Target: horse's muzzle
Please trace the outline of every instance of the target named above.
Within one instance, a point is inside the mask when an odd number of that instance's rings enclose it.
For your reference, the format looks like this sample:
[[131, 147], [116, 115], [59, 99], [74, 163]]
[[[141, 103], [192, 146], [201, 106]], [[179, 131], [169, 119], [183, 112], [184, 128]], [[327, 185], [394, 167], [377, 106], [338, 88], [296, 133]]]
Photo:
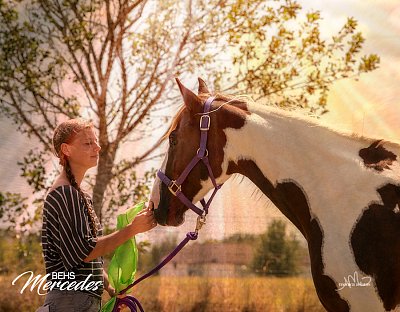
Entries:
[[167, 221], [168, 209], [161, 209], [160, 207], [156, 207], [158, 208], [154, 209], [154, 215], [156, 220], [158, 224], [163, 226], [167, 225]]

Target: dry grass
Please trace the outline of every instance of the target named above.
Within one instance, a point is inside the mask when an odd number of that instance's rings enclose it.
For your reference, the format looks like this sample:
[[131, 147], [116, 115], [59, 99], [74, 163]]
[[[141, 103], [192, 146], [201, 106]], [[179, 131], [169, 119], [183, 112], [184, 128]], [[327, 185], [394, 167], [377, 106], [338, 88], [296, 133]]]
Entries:
[[[143, 282], [134, 289], [134, 295], [142, 304], [146, 312], [161, 312], [165, 311], [172, 312], [225, 312], [248, 312], [252, 311], [273, 312], [316, 312], [325, 311], [318, 300], [311, 280], [303, 278], [261, 278], [257, 277], [241, 278], [217, 278], [195, 277], [153, 277]], [[36, 294], [36, 292], [25, 291], [23, 295], [19, 294], [20, 287], [10, 285], [13, 277], [0, 277], [0, 283], [2, 287], [0, 294], [0, 311], [12, 311], [29, 312], [34, 311], [43, 302], [44, 298]], [[106, 301], [109, 297], [104, 295]]]
[[194, 277], [176, 277], [170, 278], [158, 277], [144, 282], [136, 292], [136, 297], [141, 301], [147, 312], [156, 311], [196, 312], [205, 311], [209, 312], [213, 311], [246, 312], [255, 311], [284, 312], [299, 312], [304, 311], [311, 312], [324, 311], [317, 297], [311, 280], [302, 278], [216, 278]]
[[22, 312], [35, 311], [44, 301], [44, 296], [39, 296], [36, 292], [36, 288], [32, 293], [29, 286], [21, 295], [20, 292], [24, 284], [23, 282], [17, 282], [16, 285], [12, 285], [12, 281], [18, 274], [9, 276], [0, 276], [0, 283], [1, 287], [0, 296], [0, 312]]

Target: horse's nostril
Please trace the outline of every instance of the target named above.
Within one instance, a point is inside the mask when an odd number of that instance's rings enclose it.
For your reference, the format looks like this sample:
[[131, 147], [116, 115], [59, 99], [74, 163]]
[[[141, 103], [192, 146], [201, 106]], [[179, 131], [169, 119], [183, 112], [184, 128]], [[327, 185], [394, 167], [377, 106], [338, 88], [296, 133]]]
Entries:
[[156, 208], [158, 209], [154, 209], [154, 216], [156, 220], [159, 225], [166, 225], [166, 217], [165, 215], [160, 208]]

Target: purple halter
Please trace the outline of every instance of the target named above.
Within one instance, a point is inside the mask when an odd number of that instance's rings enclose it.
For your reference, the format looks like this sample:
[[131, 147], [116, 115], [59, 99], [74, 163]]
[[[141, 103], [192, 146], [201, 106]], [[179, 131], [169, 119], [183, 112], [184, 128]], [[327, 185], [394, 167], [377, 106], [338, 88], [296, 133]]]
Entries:
[[[120, 294], [124, 294], [131, 288], [150, 276], [152, 275], [163, 267], [191, 240], [196, 240], [198, 236], [198, 232], [205, 223], [205, 217], [208, 213], [208, 209], [217, 191], [221, 188], [222, 184], [217, 184], [208, 160], [207, 139], [208, 131], [210, 127], [210, 118], [209, 114], [211, 105], [215, 98], [216, 97], [209, 97], [204, 104], [204, 113], [200, 119], [200, 132], [201, 130], [200, 146], [192, 160], [187, 166], [177, 180], [170, 180], [160, 169], [157, 174], [161, 181], [168, 186], [168, 188], [173, 195], [178, 197], [185, 205], [199, 215], [197, 221], [195, 232], [189, 232], [181, 243], [157, 266], [124, 289], [118, 293]], [[207, 202], [205, 202], [204, 198], [200, 201], [203, 207], [203, 209], [197, 207], [182, 193], [181, 186], [193, 168], [201, 159], [207, 168], [209, 176], [214, 186], [214, 190], [211, 196]], [[139, 311], [144, 312], [143, 308], [139, 302], [135, 297], [129, 295], [123, 298], [116, 298], [116, 301], [114, 305], [113, 312], [119, 312], [121, 304], [125, 304], [133, 312]]]
[[[211, 105], [215, 98], [215, 95], [207, 99], [204, 105], [204, 110], [200, 120], [200, 130], [201, 134], [200, 141], [200, 146], [196, 154], [181, 174], [176, 180], [172, 180], [165, 175], [160, 169], [157, 173], [157, 175], [164, 184], [168, 186], [168, 188], [172, 194], [180, 199], [183, 204], [201, 217], [205, 217], [208, 213], [208, 209], [217, 191], [221, 188], [222, 184], [218, 185], [213, 174], [208, 158], [207, 142], [208, 132], [210, 128], [210, 122], [211, 120], [209, 114]], [[181, 189], [182, 184], [194, 167], [200, 160], [204, 163], [207, 168], [209, 176], [214, 186], [214, 190], [211, 196], [206, 203], [203, 197], [200, 201], [204, 209], [202, 209], [193, 204], [182, 192]]]

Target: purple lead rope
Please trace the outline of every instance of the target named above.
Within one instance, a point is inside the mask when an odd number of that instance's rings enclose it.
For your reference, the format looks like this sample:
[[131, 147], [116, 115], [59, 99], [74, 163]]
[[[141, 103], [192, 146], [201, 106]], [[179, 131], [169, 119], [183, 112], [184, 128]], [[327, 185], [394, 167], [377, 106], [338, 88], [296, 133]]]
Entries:
[[[141, 277], [132, 284], [123, 290], [118, 293], [121, 295], [125, 293], [130, 289], [139, 283], [152, 275], [158, 271], [174, 258], [179, 251], [191, 240], [196, 240], [198, 237], [198, 231], [194, 232], [188, 232], [185, 237], [182, 241], [163, 261], [150, 271]], [[144, 310], [139, 301], [133, 296], [130, 295], [123, 298], [117, 298], [112, 312], [118, 312], [120, 305], [124, 304], [132, 311], [130, 312], [135, 312], [139, 311], [144, 312]]]
[[[145, 279], [152, 275], [163, 267], [191, 240], [196, 240], [198, 236], [198, 231], [205, 223], [205, 218], [208, 213], [209, 207], [217, 191], [221, 188], [222, 184], [217, 184], [211, 167], [208, 159], [207, 140], [211, 120], [209, 114], [212, 102], [214, 101], [215, 97], [211, 95], [204, 104], [204, 109], [201, 117], [199, 126], [201, 135], [200, 136], [200, 146], [192, 160], [186, 167], [176, 181], [169, 178], [160, 169], [157, 173], [157, 175], [160, 179], [168, 188], [173, 195], [180, 199], [183, 204], [198, 214], [197, 223], [195, 231], [187, 233], [186, 237], [162, 262], [149, 272], [141, 277], [136, 281], [123, 290], [119, 292], [120, 295], [125, 293], [131, 288]], [[202, 209], [196, 206], [185, 196], [181, 190], [181, 186], [194, 167], [200, 160], [202, 161], [207, 168], [208, 174], [214, 187], [214, 191], [207, 202], [203, 199], [199, 200], [204, 208]], [[131, 312], [144, 311], [138, 300], [132, 296], [127, 296], [123, 298], [117, 298], [114, 307], [113, 312], [118, 312], [120, 305], [124, 304], [130, 308]]]

